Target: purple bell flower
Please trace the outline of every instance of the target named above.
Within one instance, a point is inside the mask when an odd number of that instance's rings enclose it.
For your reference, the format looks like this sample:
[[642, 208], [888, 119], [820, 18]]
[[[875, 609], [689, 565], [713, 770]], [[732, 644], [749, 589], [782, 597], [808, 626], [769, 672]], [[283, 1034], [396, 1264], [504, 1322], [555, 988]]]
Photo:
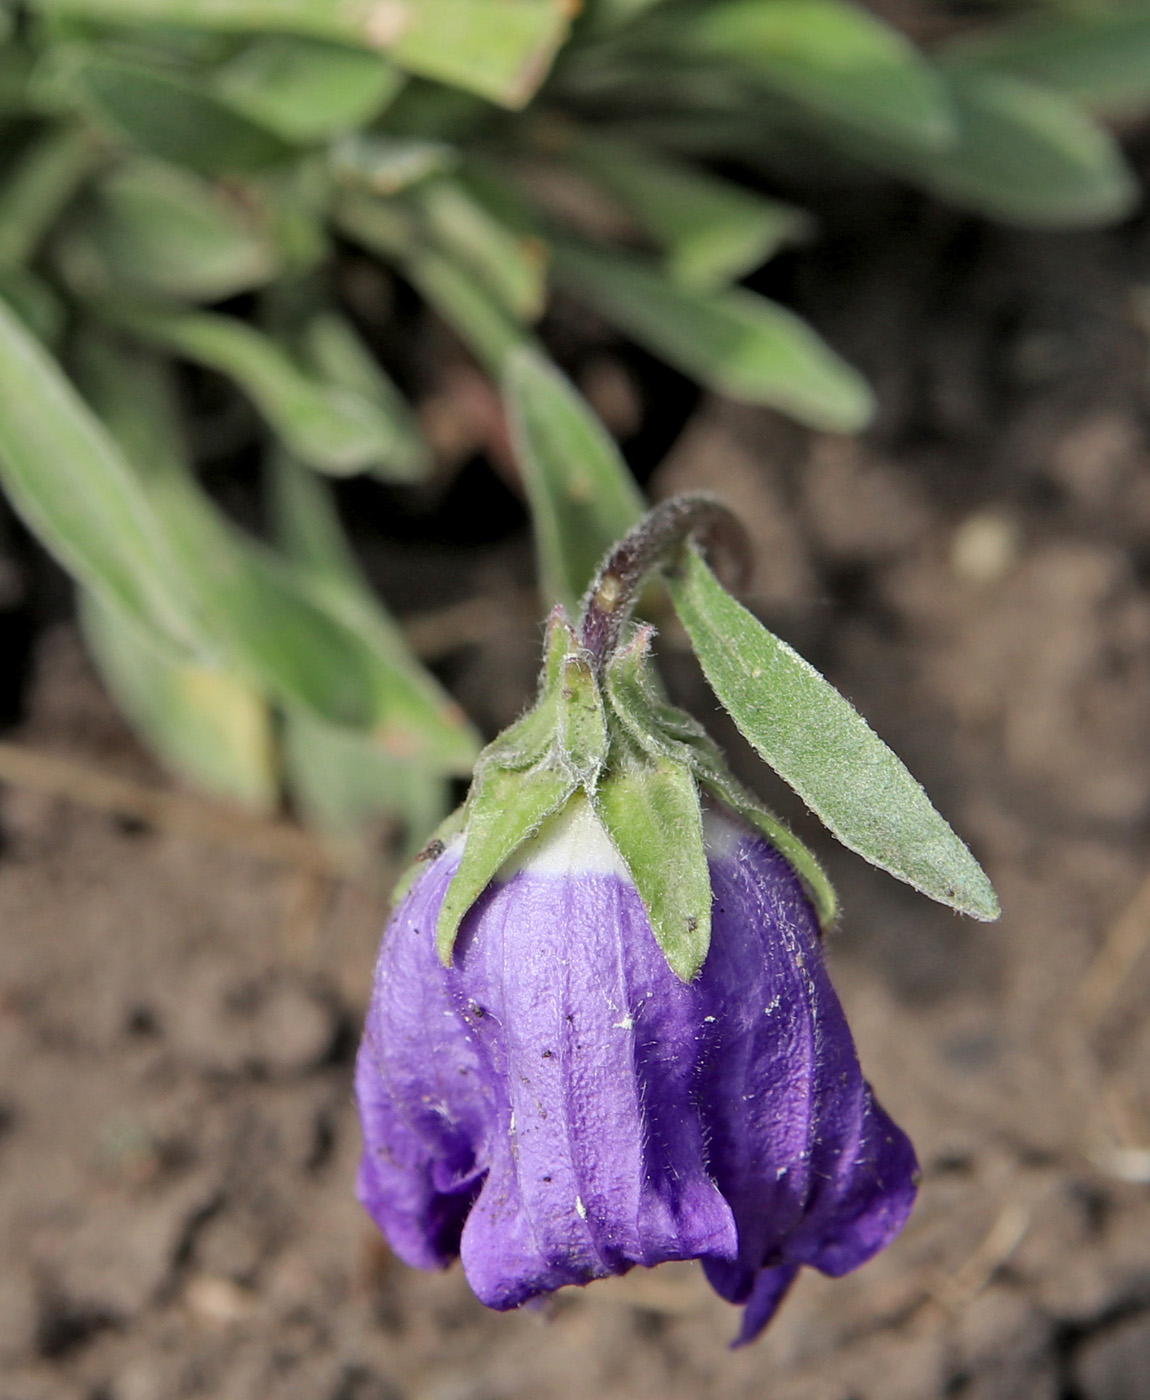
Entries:
[[699, 1258], [714, 1289], [745, 1308], [739, 1344], [759, 1336], [803, 1264], [837, 1277], [859, 1267], [892, 1240], [908, 1217], [916, 1194], [917, 1164], [909, 1140], [876, 1102], [860, 1071], [850, 1032], [824, 966], [817, 916], [791, 863], [761, 835], [725, 808], [712, 807], [703, 820], [713, 899], [710, 947], [698, 977], [684, 982], [671, 970], [631, 876], [588, 799], [578, 792], [514, 853], [463, 918], [450, 967], [437, 954], [436, 925], [463, 846], [457, 837], [424, 870], [394, 915], [383, 941], [355, 1079], [365, 1144], [358, 1196], [407, 1264], [443, 1268], [459, 1255], [470, 1286], [486, 1305], [507, 1310], [559, 1288], [667, 1261]]

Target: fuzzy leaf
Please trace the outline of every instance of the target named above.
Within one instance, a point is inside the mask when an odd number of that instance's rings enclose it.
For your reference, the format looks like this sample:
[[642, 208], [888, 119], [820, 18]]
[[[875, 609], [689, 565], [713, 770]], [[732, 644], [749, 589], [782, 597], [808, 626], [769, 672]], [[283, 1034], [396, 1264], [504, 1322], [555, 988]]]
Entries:
[[692, 768], [697, 780], [710, 794], [746, 820], [787, 858], [799, 875], [824, 929], [834, 924], [838, 907], [834, 889], [815, 856], [795, 834], [733, 778], [717, 745], [690, 715], [660, 700], [648, 682], [647, 637], [642, 629], [631, 644], [617, 653], [606, 669], [606, 690], [611, 709], [622, 722], [633, 742], [652, 758], [669, 757]]
[[289, 142], [304, 144], [323, 140], [366, 124], [399, 92], [405, 76], [383, 56], [358, 49], [299, 36], [271, 34], [254, 39], [217, 73], [217, 91], [233, 107]]
[[432, 765], [386, 753], [365, 733], [329, 724], [304, 711], [292, 708], [286, 711], [283, 728], [284, 758], [294, 803], [308, 824], [342, 838], [362, 836], [365, 827], [384, 817], [401, 819], [407, 830], [409, 847], [417, 848], [445, 814], [450, 800], [448, 780]]
[[290, 450], [314, 467], [338, 476], [352, 474], [387, 463], [396, 451], [397, 431], [393, 416], [380, 403], [343, 384], [307, 374], [274, 340], [234, 317], [202, 312], [177, 313], [120, 304], [103, 304], [100, 309], [110, 319], [142, 337], [231, 377], [246, 391]]
[[783, 246], [808, 236], [813, 223], [803, 211], [623, 141], [579, 138], [572, 149], [571, 158], [626, 208], [652, 239], [665, 248], [667, 273], [680, 286], [703, 290], [717, 288], [753, 272]]
[[237, 32], [301, 34], [387, 52], [398, 65], [427, 77], [472, 91], [513, 108], [524, 104], [537, 89], [569, 27], [572, 10], [566, 0], [342, 0], [341, 4], [326, 0], [35, 0], [34, 8], [45, 14], [121, 24], [161, 24]]
[[90, 132], [66, 126], [47, 131], [29, 145], [6, 173], [0, 192], [0, 266], [17, 267], [28, 261], [35, 253], [42, 239], [83, 182], [103, 157]]
[[839, 0], [734, 0], [704, 7], [697, 19], [688, 22], [686, 33], [706, 54], [731, 59], [778, 93], [812, 113], [926, 149], [943, 149], [955, 133], [945, 87], [910, 41], [862, 7]]
[[527, 333], [514, 321], [465, 266], [425, 246], [416, 229], [401, 218], [384, 201], [349, 191], [338, 200], [334, 212], [338, 225], [348, 238], [382, 257], [399, 261], [406, 276], [454, 329], [494, 377], [501, 376], [509, 355], [517, 346], [532, 343]]
[[387, 424], [392, 435], [389, 447], [372, 466], [372, 473], [385, 480], [408, 483], [424, 479], [431, 468], [431, 450], [409, 405], [347, 320], [330, 310], [315, 316], [305, 328], [302, 338], [303, 358], [327, 384], [338, 385], [373, 405], [378, 422]]
[[594, 796], [594, 808], [630, 871], [651, 922], [653, 932], [673, 971], [684, 983], [694, 980], [703, 965], [710, 943], [712, 895], [698, 795], [690, 769], [668, 758], [623, 762], [605, 774]]
[[170, 574], [170, 545], [140, 485], [102, 424], [95, 418], [42, 346], [7, 307], [0, 303], [0, 481], [14, 507], [43, 544], [70, 571], [95, 591], [108, 595], [128, 614], [152, 623], [159, 631], [190, 643], [197, 635], [196, 611]]
[[1100, 113], [1110, 115], [1141, 114], [1150, 104], [1150, 14], [1145, 6], [1092, 13], [1050, 13], [987, 28], [942, 50], [949, 62], [972, 62], [982, 67], [1002, 70], [1043, 82]]
[[261, 692], [228, 666], [195, 659], [174, 659], [168, 646], [111, 604], [88, 590], [81, 590], [81, 617], [84, 634], [105, 684], [134, 725], [169, 768], [203, 790], [262, 812], [274, 809], [278, 794], [278, 777], [270, 710]]
[[208, 175], [259, 170], [291, 158], [293, 149], [266, 129], [231, 109], [189, 80], [142, 65], [94, 55], [80, 63], [73, 77], [82, 101], [100, 125], [143, 152]]
[[557, 369], [533, 347], [521, 347], [510, 354], [503, 383], [515, 450], [530, 503], [543, 593], [573, 611], [590, 582], [605, 551], [637, 522], [643, 510], [642, 497], [614, 442], [584, 400]]
[[572, 245], [555, 248], [556, 270], [593, 304], [601, 314], [658, 355], [716, 391], [742, 401], [778, 408], [810, 426], [837, 432], [855, 432], [865, 426], [874, 409], [873, 395], [861, 375], [833, 352], [803, 321], [777, 304], [741, 288], [712, 292], [689, 291], [670, 282], [643, 259]]
[[946, 70], [960, 124], [959, 141], [950, 151], [926, 158], [903, 151], [878, 152], [880, 162], [911, 176], [946, 198], [1004, 221], [1030, 227], [1071, 227], [1108, 223], [1129, 212], [1139, 197], [1138, 185], [1112, 135], [1074, 103], [1053, 90], [1012, 74], [956, 63]]
[[56, 252], [69, 283], [83, 295], [106, 295], [127, 288], [132, 294], [216, 301], [266, 283], [279, 271], [281, 259], [267, 228], [254, 217], [249, 203], [180, 168], [149, 159], [134, 159], [118, 166], [97, 183], [91, 199], [56, 242]]
[[673, 600], [713, 690], [746, 738], [844, 844], [874, 864], [940, 902], [983, 920], [997, 919], [1000, 907], [991, 885], [971, 853], [933, 807], [920, 785], [847, 701], [818, 672], [725, 592], [693, 546], [685, 552], [682, 573], [670, 582]]
[[539, 240], [520, 236], [500, 222], [457, 179], [443, 176], [420, 183], [407, 197], [418, 210], [432, 239], [448, 257], [468, 267], [506, 314], [518, 321], [531, 322], [541, 314], [545, 298], [545, 248]]
[[184, 460], [169, 381], [155, 360], [124, 354], [95, 339], [86, 346], [81, 365], [87, 390], [120, 440], [150, 504], [165, 530], [167, 572], [178, 579], [197, 606], [199, 650], [226, 657], [283, 705], [307, 710], [325, 722], [365, 731], [372, 742], [394, 757], [418, 760], [443, 772], [468, 772], [475, 757], [475, 738], [461, 711], [412, 658], [382, 612], [349, 586], [338, 587], [265, 547], [230, 524], [195, 482]]

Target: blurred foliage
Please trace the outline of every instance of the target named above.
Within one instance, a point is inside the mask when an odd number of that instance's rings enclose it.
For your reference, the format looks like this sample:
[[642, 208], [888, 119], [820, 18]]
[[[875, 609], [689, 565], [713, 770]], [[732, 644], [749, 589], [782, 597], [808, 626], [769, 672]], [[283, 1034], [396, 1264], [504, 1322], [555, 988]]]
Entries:
[[[925, 46], [849, 0], [593, 0], [576, 16], [567, 0], [31, 0], [0, 10], [0, 480], [16, 510], [79, 581], [84, 629], [105, 679], [143, 735], [173, 768], [206, 788], [260, 809], [289, 796], [306, 819], [343, 837], [379, 816], [399, 817], [417, 839], [443, 814], [452, 777], [470, 772], [479, 737], [413, 653], [358, 569], [324, 478], [366, 473], [398, 486], [424, 480], [433, 461], [416, 416], [342, 309], [332, 275], [341, 239], [383, 262], [435, 308], [500, 386], [535, 528], [543, 593], [572, 607], [605, 547], [634, 522], [643, 504], [613, 442], [540, 345], [533, 329], [558, 285], [647, 349], [714, 390], [838, 433], [861, 430], [873, 410], [867, 382], [792, 312], [737, 283], [782, 248], [816, 233], [812, 218], [774, 192], [809, 168], [825, 179], [901, 178], [975, 212], [1027, 227], [1075, 227], [1119, 219], [1135, 205], [1138, 187], [1105, 120], [1139, 115], [1150, 103], [1150, 2], [1087, 0], [1000, 11], [976, 26], [924, 10]], [[230, 379], [265, 421], [270, 537], [258, 539], [229, 520], [195, 476], [173, 377], [175, 361], [203, 366]]]

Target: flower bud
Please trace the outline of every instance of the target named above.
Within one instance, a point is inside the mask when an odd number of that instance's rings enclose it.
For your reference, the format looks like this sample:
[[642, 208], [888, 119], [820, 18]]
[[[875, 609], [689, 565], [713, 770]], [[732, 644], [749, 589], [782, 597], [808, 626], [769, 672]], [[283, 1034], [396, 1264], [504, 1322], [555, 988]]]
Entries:
[[482, 754], [465, 808], [433, 844], [385, 933], [355, 1077], [365, 1144], [359, 1195], [402, 1259], [418, 1267], [443, 1267], [458, 1255], [476, 1296], [493, 1308], [510, 1309], [562, 1287], [670, 1260], [700, 1259], [715, 1290], [745, 1308], [740, 1342], [759, 1335], [802, 1264], [839, 1276], [865, 1262], [897, 1234], [914, 1203], [917, 1169], [912, 1147], [870, 1094], [823, 960], [819, 931], [834, 915], [834, 895], [809, 851], [731, 777], [716, 746], [689, 716], [665, 703], [648, 663], [650, 628], [626, 632], [629, 610], [651, 562], [720, 511], [711, 498], [680, 498], [656, 509], [609, 555], [588, 594], [578, 632], [559, 609], [552, 617], [537, 704]]
[[802, 1264], [838, 1276], [862, 1264], [890, 1241], [910, 1214], [917, 1166], [910, 1143], [875, 1101], [861, 1074], [848, 1027], [824, 966], [817, 919], [801, 882], [782, 854], [727, 810], [708, 813], [705, 839], [713, 901], [711, 946], [699, 977], [687, 984], [674, 974], [656, 940], [635, 884], [587, 799], [579, 796], [543, 825], [500, 872], [462, 921], [452, 967], [437, 957], [435, 928], [464, 843], [458, 837], [425, 869], [392, 920], [382, 946], [356, 1080], [365, 1140], [358, 1195], [403, 1260], [418, 1267], [444, 1267], [458, 1254], [476, 1296], [492, 1308], [509, 1309], [561, 1287], [675, 1259], [700, 1258], [716, 1291], [746, 1308], [739, 1341], [758, 1336]]

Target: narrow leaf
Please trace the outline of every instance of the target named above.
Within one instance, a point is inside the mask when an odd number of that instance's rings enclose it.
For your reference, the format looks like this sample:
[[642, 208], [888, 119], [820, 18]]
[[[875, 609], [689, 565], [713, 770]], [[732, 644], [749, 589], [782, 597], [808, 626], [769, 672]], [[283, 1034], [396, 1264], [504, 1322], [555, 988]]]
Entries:
[[621, 720], [633, 743], [653, 758], [669, 757], [689, 767], [706, 790], [760, 832], [786, 858], [799, 875], [824, 929], [833, 926], [838, 908], [835, 890], [814, 855], [795, 834], [733, 778], [717, 745], [691, 716], [662, 701], [648, 683], [647, 663], [648, 637], [642, 629], [631, 644], [619, 651], [606, 668], [606, 689], [613, 714]]
[[301, 340], [304, 360], [326, 383], [341, 387], [361, 398], [373, 407], [378, 423], [387, 425], [392, 438], [385, 451], [381, 443], [378, 459], [370, 467], [374, 474], [385, 480], [407, 483], [425, 479], [432, 465], [431, 450], [408, 403], [346, 319], [331, 310], [312, 317], [304, 329]]
[[569, 156], [629, 211], [645, 232], [666, 250], [666, 269], [672, 280], [687, 288], [714, 289], [749, 274], [785, 245], [809, 236], [812, 222], [805, 212], [623, 141], [579, 137]]
[[0, 266], [19, 267], [31, 258], [45, 235], [86, 178], [96, 169], [103, 157], [90, 132], [66, 126], [52, 129], [31, 143], [19, 156], [0, 189]]
[[523, 346], [509, 355], [503, 385], [516, 456], [530, 501], [542, 589], [546, 599], [559, 601], [573, 613], [607, 549], [636, 523], [644, 509], [641, 495], [611, 436], [567, 379], [538, 351]]
[[258, 330], [235, 318], [211, 313], [178, 313], [107, 303], [100, 308], [107, 317], [140, 336], [231, 377], [246, 391], [287, 446], [315, 468], [337, 475], [353, 474], [388, 462], [396, 447], [396, 429], [392, 418], [379, 405], [353, 389], [306, 374], [279, 345]]
[[925, 149], [943, 149], [955, 135], [945, 87], [927, 61], [907, 38], [862, 7], [842, 0], [735, 0], [707, 6], [685, 25], [686, 37], [705, 53], [734, 61], [782, 96], [817, 115]]
[[400, 91], [405, 76], [384, 57], [364, 50], [298, 36], [268, 34], [252, 41], [217, 73], [216, 87], [228, 104], [289, 142], [305, 144], [320, 141], [366, 124]]
[[1150, 13], [1143, 7], [1095, 12], [1047, 14], [982, 29], [971, 37], [947, 45], [943, 52], [948, 62], [972, 62], [980, 66], [1007, 71], [1045, 83], [1104, 115], [1137, 115], [1150, 106]]
[[575, 786], [561, 769], [549, 765], [525, 772], [512, 772], [494, 767], [478, 772], [468, 803], [466, 837], [461, 863], [444, 897], [437, 924], [437, 945], [441, 959], [450, 966], [455, 940], [464, 916], [507, 860], [572, 794]]
[[338, 200], [334, 212], [337, 224], [348, 238], [370, 251], [399, 262], [404, 273], [430, 303], [456, 331], [493, 376], [499, 378], [512, 349], [531, 342], [529, 335], [514, 321], [466, 267], [426, 246], [415, 227], [381, 200], [349, 191]]
[[459, 163], [459, 151], [444, 141], [382, 135], [378, 133], [357, 131], [342, 138], [333, 145], [330, 156], [331, 169], [336, 178], [348, 187], [384, 196], [392, 196], [435, 175], [447, 173]]
[[673, 600], [713, 690], [759, 755], [787, 781], [841, 842], [871, 862], [938, 901], [984, 921], [998, 917], [999, 907], [992, 887], [972, 855], [930, 803], [922, 788], [855, 710], [820, 674], [724, 591], [694, 548], [686, 550], [681, 574], [670, 583]]
[[1028, 80], [963, 64], [950, 68], [947, 73], [960, 123], [959, 141], [951, 151], [909, 165], [921, 181], [945, 197], [1005, 221], [1033, 227], [1083, 226], [1110, 222], [1131, 211], [1139, 196], [1138, 185], [1112, 135], [1064, 96]]
[[135, 159], [119, 166], [98, 181], [86, 206], [55, 244], [57, 257], [70, 284], [84, 295], [106, 295], [126, 288], [133, 294], [215, 301], [267, 283], [279, 270], [281, 260], [268, 226], [253, 211], [251, 203], [180, 168], [150, 159]]
[[572, 10], [566, 0], [345, 0], [337, 5], [330, 0], [37, 0], [34, 8], [45, 14], [129, 24], [155, 23], [239, 32], [302, 34], [387, 52], [399, 65], [436, 80], [462, 87], [509, 106], [523, 105], [540, 85], [569, 26]]
[[660, 759], [650, 762], [623, 763], [605, 775], [594, 797], [595, 810], [631, 873], [658, 942], [675, 974], [684, 982], [692, 982], [702, 967], [710, 944], [712, 894], [698, 796], [690, 769], [672, 760]]
[[223, 665], [173, 658], [170, 647], [97, 594], [81, 590], [81, 618], [84, 634], [105, 684], [132, 723], [169, 768], [203, 790], [260, 811], [273, 810], [278, 796], [278, 779], [270, 712], [264, 697], [245, 678]]
[[292, 708], [285, 713], [283, 735], [285, 764], [294, 804], [308, 824], [342, 838], [362, 837], [366, 828], [383, 818], [399, 819], [407, 830], [409, 847], [416, 849], [446, 813], [451, 798], [448, 780], [434, 768], [410, 759], [400, 759], [385, 752], [365, 733], [328, 724], [305, 711]]
[[702, 293], [674, 285], [643, 259], [572, 245], [555, 248], [556, 271], [592, 303], [601, 314], [657, 354], [716, 391], [742, 401], [776, 407], [811, 426], [835, 432], [855, 432], [865, 426], [873, 411], [874, 397], [862, 376], [832, 351], [803, 321], [777, 304], [741, 288]]
[[272, 459], [273, 509], [279, 536], [310, 596], [362, 640], [387, 667], [391, 701], [385, 735], [390, 734], [390, 753], [439, 773], [469, 774], [478, 752], [478, 739], [459, 707], [413, 655], [399, 627], [368, 584], [344, 536], [328, 484], [281, 452]]
[[79, 65], [73, 79], [82, 100], [100, 124], [141, 151], [206, 174], [255, 171], [284, 161], [292, 155], [291, 147], [267, 130], [234, 111], [188, 80], [150, 67], [94, 55]]
[[446, 255], [468, 267], [503, 310], [518, 321], [531, 322], [541, 314], [545, 297], [545, 248], [538, 239], [520, 236], [500, 222], [460, 181], [446, 175], [419, 184], [407, 197], [421, 215], [430, 236]]
[[96, 591], [110, 595], [128, 614], [153, 622], [160, 631], [188, 641], [197, 636], [193, 615], [170, 573], [170, 546], [141, 488], [114, 443], [37, 340], [6, 307], [0, 303], [0, 479], [11, 502], [33, 532], [66, 568]]
[[118, 353], [101, 340], [88, 343], [83, 363], [86, 387], [120, 440], [129, 447], [129, 459], [165, 532], [167, 569], [197, 604], [199, 650], [227, 657], [252, 680], [286, 706], [307, 710], [322, 721], [368, 732], [371, 741], [395, 757], [421, 760], [443, 772], [469, 772], [477, 745], [464, 716], [391, 633], [385, 617], [352, 589], [335, 587], [232, 527], [194, 481], [184, 459], [168, 380], [155, 360]]

